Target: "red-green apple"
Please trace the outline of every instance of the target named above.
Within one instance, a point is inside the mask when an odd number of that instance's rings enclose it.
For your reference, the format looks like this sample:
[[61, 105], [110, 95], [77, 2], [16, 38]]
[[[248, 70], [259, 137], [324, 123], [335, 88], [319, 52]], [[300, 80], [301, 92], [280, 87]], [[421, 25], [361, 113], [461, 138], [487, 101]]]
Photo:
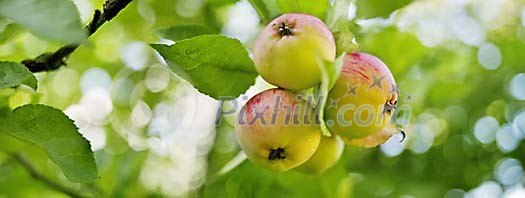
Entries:
[[377, 132], [391, 124], [391, 117], [397, 105], [398, 94], [395, 80], [387, 66], [379, 59], [373, 55], [361, 52], [355, 52], [345, 55], [343, 62], [343, 67], [334, 87], [329, 92], [327, 105], [325, 107], [325, 120], [328, 124], [329, 130], [347, 140], [365, 137]]
[[310, 158], [316, 151], [320, 141], [321, 133], [319, 126], [315, 125], [314, 118], [314, 113], [312, 107], [292, 92], [284, 89], [271, 89], [262, 92], [251, 98], [241, 110], [238, 117], [235, 128], [238, 141], [242, 149], [251, 161], [267, 169], [280, 172], [289, 170], [302, 164]]
[[284, 14], [271, 21], [261, 32], [255, 44], [253, 57], [257, 72], [268, 82], [279, 87], [292, 90], [300, 90], [310, 88], [321, 82], [319, 60], [334, 62], [336, 54], [336, 47], [333, 35], [324, 23], [319, 19], [313, 16], [305, 14]]

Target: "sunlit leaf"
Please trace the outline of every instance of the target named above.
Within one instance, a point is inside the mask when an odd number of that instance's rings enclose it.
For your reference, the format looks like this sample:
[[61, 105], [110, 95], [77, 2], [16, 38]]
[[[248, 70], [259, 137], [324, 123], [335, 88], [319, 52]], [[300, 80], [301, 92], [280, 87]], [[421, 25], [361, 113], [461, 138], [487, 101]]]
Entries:
[[27, 85], [35, 90], [37, 89], [37, 80], [35, 76], [22, 64], [15, 62], [0, 62], [0, 89], [15, 87], [23, 84]]
[[356, 50], [358, 50], [360, 46], [357, 42], [351, 29], [350, 23], [348, 20], [344, 19], [339, 19], [341, 20], [336, 21], [333, 27], [330, 28], [333, 34], [336, 44], [336, 50], [337, 54], [340, 54], [350, 52]]
[[46, 153], [48, 157], [60, 167], [68, 179], [74, 182], [90, 182], [94, 180], [98, 177], [96, 165], [94, 159], [93, 153], [90, 148], [90, 144], [79, 132], [73, 121], [66, 116], [62, 111], [48, 106], [40, 105], [25, 105], [14, 110], [0, 115], [0, 132], [6, 133], [22, 141], [34, 144]]
[[255, 77], [258, 75], [245, 47], [238, 40], [219, 35], [204, 35], [180, 41], [171, 46], [159, 44], [151, 44], [152, 47], [157, 50], [175, 73], [189, 82], [201, 92], [210, 96], [216, 99], [221, 99], [221, 97], [236, 97], [245, 92], [249, 87], [255, 83]]
[[359, 49], [359, 45], [358, 45], [353, 32], [352, 27], [351, 21], [348, 20], [348, 14], [350, 6], [351, 6], [352, 0], [336, 0], [331, 7], [327, 15], [326, 23], [329, 28], [332, 32], [336, 42], [337, 54], [353, 51]]
[[12, 23], [10, 24], [9, 24], [4, 28], [2, 32], [0, 32], [0, 46], [8, 41], [13, 39], [21, 33], [23, 32], [23, 29], [19, 26], [13, 23]]
[[80, 43], [86, 38], [87, 34], [83, 28], [80, 19], [76, 6], [69, 0], [15, 0], [0, 0], [0, 16], [11, 20], [38, 35], [54, 40], [73, 43]]
[[334, 26], [336, 21], [349, 18], [348, 17], [348, 15], [349, 9], [353, 0], [334, 0], [334, 1], [328, 11], [327, 16], [325, 21], [328, 26], [330, 27]]
[[211, 29], [205, 26], [196, 24], [189, 24], [185, 25], [179, 25], [159, 30], [157, 33], [160, 36], [165, 39], [168, 39], [173, 41], [177, 41], [186, 39], [202, 35], [213, 34], [217, 33]]

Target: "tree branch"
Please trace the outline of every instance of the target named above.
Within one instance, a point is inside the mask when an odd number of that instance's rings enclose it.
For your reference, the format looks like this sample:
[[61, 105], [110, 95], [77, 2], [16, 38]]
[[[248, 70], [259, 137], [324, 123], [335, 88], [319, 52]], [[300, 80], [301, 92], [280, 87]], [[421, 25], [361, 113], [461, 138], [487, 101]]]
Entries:
[[68, 195], [68, 196], [75, 197], [87, 197], [84, 195], [82, 195], [74, 190], [68, 188], [55, 182], [38, 172], [30, 162], [24, 157], [20, 154], [9, 154], [12, 158], [20, 164], [23, 168], [27, 170], [34, 179], [40, 181], [51, 188]]
[[[21, 62], [32, 72], [50, 71], [57, 69], [63, 65], [65, 65], [65, 61], [66, 57], [72, 53], [80, 44], [68, 44], [51, 53], [45, 53], [33, 59], [28, 59]], [[133, 0], [106, 0], [103, 6], [103, 11], [95, 10], [92, 21], [85, 27], [88, 32], [88, 36], [89, 36], [96, 32], [105, 22], [109, 21], [114, 18], [117, 14], [129, 4]]]

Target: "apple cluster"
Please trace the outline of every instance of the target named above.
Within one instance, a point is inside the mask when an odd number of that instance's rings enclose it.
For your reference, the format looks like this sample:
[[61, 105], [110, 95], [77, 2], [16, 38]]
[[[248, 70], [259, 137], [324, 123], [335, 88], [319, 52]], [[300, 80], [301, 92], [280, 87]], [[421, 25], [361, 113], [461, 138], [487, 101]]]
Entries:
[[[304, 172], [317, 174], [323, 172], [335, 164], [342, 155], [345, 144], [362, 147], [374, 147], [390, 138], [395, 131], [390, 121], [397, 104], [398, 93], [394, 78], [386, 65], [373, 55], [361, 52], [352, 52], [345, 54], [340, 75], [327, 97], [327, 106], [318, 106], [297, 92], [315, 87], [321, 82], [321, 68], [319, 59], [329, 62], [334, 62], [336, 57], [336, 45], [330, 29], [318, 18], [305, 14], [284, 14], [270, 22], [259, 35], [255, 45], [253, 57], [257, 71], [264, 80], [278, 87], [261, 92], [253, 97], [241, 108], [235, 128], [238, 141], [246, 155], [252, 162], [270, 170], [282, 172], [293, 169]], [[318, 114], [319, 110], [325, 110], [324, 122], [333, 135], [329, 137], [322, 135]]]

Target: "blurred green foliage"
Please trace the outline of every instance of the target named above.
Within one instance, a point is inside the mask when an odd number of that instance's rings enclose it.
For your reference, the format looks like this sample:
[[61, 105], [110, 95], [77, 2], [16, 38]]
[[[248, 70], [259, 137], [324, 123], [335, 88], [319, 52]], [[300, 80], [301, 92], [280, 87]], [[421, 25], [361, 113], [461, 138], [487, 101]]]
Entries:
[[[21, 87], [0, 90], [0, 106], [13, 108], [30, 103], [41, 103], [65, 110], [83, 101], [85, 74], [97, 67], [108, 73], [111, 83], [112, 112], [99, 123], [88, 123], [102, 127], [106, 145], [94, 152], [100, 178], [89, 184], [79, 184], [68, 181], [61, 170], [33, 145], [25, 144], [4, 134], [0, 134], [0, 197], [67, 197], [35, 179], [7, 154], [14, 152], [22, 152], [42, 174], [60, 184], [83, 193], [100, 197], [398, 197], [402, 196], [421, 197], [453, 197], [450, 189], [460, 189], [459, 198], [486, 181], [500, 181], [496, 169], [503, 159], [513, 158], [525, 165], [525, 145], [519, 137], [517, 147], [507, 152], [501, 147], [506, 142], [496, 139], [487, 144], [481, 143], [474, 134], [474, 127], [481, 117], [492, 116], [498, 121], [498, 128], [510, 123], [519, 131], [523, 123], [514, 122], [516, 115], [525, 112], [525, 102], [515, 97], [508, 84], [518, 73], [525, 73], [525, 2], [506, 0], [495, 17], [500, 25], [484, 24], [482, 16], [477, 16], [473, 10], [480, 4], [493, 1], [472, 1], [468, 5], [456, 4], [446, 8], [461, 7], [461, 12], [483, 26], [484, 42], [476, 45], [457, 39], [445, 40], [437, 45], [427, 45], [422, 37], [422, 30], [406, 28], [400, 24], [401, 16], [411, 11], [419, 13], [418, 25], [442, 34], [456, 36], [457, 32], [432, 30], [439, 22], [451, 22], [421, 7], [425, 3], [443, 11], [442, 1], [416, 1], [358, 0], [353, 3], [357, 10], [344, 27], [351, 29], [362, 51], [369, 52], [380, 58], [388, 65], [400, 86], [400, 105], [410, 106], [409, 124], [404, 127], [408, 136], [402, 153], [393, 156], [387, 155], [384, 148], [367, 149], [347, 147], [341, 160], [323, 175], [307, 175], [293, 171], [282, 173], [269, 172], [248, 161], [225, 173], [221, 172], [240, 151], [235, 139], [233, 126], [225, 121], [215, 129], [208, 153], [201, 154], [205, 160], [205, 180], [189, 188], [183, 183], [175, 183], [168, 187], [149, 183], [146, 167], [154, 167], [167, 161], [175, 168], [188, 159], [164, 157], [153, 148], [161, 143], [153, 142], [166, 136], [152, 132], [149, 126], [133, 127], [132, 111], [140, 101], [152, 108], [161, 104], [173, 105], [183, 99], [176, 98], [190, 94], [184, 90], [185, 81], [170, 74], [165, 88], [157, 92], [143, 87], [152, 67], [162, 68], [156, 78], [168, 72], [154, 51], [145, 44], [164, 42], [155, 32], [175, 41], [206, 32], [227, 32], [227, 24], [239, 15], [229, 15], [237, 8], [247, 9], [248, 1], [224, 0], [191, 1], [187, 0], [142, 0], [133, 2], [114, 19], [103, 26], [67, 59], [67, 66], [55, 71], [36, 74], [40, 84], [37, 92]], [[0, 60], [18, 62], [56, 49], [62, 45], [39, 34], [35, 35], [23, 27], [13, 25], [13, 20], [0, 17]], [[295, 7], [282, 5], [304, 1], [267, 0], [249, 0], [260, 6], [249, 13], [264, 13], [270, 19]], [[502, 60], [495, 70], [486, 69], [478, 56], [481, 44], [490, 43], [497, 46]], [[144, 67], [132, 68], [121, 51], [131, 43], [143, 43]], [[80, 13], [88, 13], [83, 19], [84, 25], [94, 10], [102, 7], [103, 0], [76, 0]], [[186, 30], [180, 35], [162, 34], [162, 30], [188, 24], [195, 25], [193, 30]], [[420, 152], [417, 142], [426, 135], [425, 131], [433, 131], [429, 148]], [[178, 175], [165, 173], [152, 180], [160, 183], [169, 179], [178, 180]], [[256, 34], [243, 41], [248, 50], [252, 49]], [[172, 155], [194, 152], [182, 145]], [[169, 194], [167, 190], [188, 189], [181, 194]], [[523, 167], [517, 185], [525, 185]], [[176, 138], [190, 138], [198, 129], [189, 129], [186, 136]], [[104, 82], [104, 75], [96, 75], [95, 83]], [[312, 12], [324, 17], [322, 6]], [[170, 116], [168, 122], [183, 122]], [[261, 30], [263, 24], [249, 26]], [[511, 186], [500, 184], [507, 191]], [[180, 114], [186, 114], [178, 105]], [[157, 168], [159, 172], [169, 171]], [[204, 120], [211, 123], [215, 120]]]

